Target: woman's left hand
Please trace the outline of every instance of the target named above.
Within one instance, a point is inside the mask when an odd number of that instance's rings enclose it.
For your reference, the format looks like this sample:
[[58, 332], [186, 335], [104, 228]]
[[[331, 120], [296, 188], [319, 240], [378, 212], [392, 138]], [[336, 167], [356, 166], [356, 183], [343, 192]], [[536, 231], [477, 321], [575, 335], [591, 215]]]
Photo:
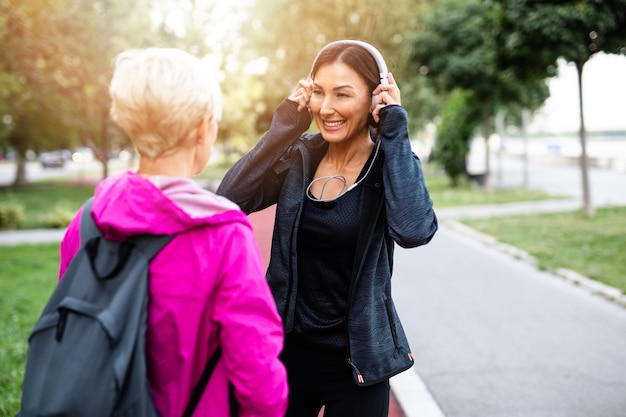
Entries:
[[388, 73], [388, 84], [381, 84], [373, 91], [373, 95], [376, 96], [374, 107], [372, 115], [377, 124], [379, 121], [379, 112], [383, 107], [394, 104], [401, 105], [401, 95], [392, 73]]

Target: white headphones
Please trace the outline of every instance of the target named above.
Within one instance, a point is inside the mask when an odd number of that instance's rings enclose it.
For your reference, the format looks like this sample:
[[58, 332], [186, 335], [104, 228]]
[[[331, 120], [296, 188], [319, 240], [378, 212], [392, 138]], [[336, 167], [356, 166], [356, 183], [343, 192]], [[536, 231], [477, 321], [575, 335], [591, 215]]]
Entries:
[[[370, 44], [363, 41], [355, 40], [338, 40], [328, 44], [319, 51], [313, 62], [314, 67], [321, 53], [326, 49], [331, 46], [339, 44], [348, 44], [357, 45], [363, 48], [370, 53], [375, 60], [378, 67], [380, 83], [384, 85], [388, 85], [388, 72], [386, 64], [382, 55], [375, 47]], [[372, 109], [375, 106], [376, 96], [372, 96]]]

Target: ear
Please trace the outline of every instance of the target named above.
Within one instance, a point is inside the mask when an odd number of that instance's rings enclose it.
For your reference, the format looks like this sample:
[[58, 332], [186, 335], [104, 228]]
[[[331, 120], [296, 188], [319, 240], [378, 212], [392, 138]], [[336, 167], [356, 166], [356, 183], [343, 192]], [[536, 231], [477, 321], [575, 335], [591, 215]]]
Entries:
[[205, 117], [206, 118], [202, 118], [196, 129], [196, 139], [199, 144], [200, 144], [204, 143], [207, 139], [208, 138], [209, 118]]

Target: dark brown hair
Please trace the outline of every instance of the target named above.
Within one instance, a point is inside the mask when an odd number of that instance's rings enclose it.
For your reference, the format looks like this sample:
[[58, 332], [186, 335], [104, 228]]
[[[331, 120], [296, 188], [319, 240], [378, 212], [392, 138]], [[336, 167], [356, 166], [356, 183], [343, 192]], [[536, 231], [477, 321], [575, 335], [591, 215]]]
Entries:
[[335, 43], [327, 46], [321, 50], [313, 64], [310, 75], [314, 80], [316, 72], [322, 67], [337, 62], [344, 63], [355, 71], [363, 80], [371, 93], [380, 83], [379, 69], [376, 61], [369, 51], [362, 47], [356, 44], [346, 43]]

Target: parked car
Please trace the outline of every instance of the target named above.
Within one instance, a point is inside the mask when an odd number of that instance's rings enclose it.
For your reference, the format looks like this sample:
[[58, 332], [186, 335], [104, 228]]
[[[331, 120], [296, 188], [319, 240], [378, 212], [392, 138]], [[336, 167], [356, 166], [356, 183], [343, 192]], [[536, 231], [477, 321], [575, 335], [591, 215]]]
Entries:
[[44, 152], [40, 155], [39, 159], [44, 169], [45, 168], [60, 168], [64, 167], [65, 159], [63, 155], [60, 151], [55, 151], [53, 152]]

